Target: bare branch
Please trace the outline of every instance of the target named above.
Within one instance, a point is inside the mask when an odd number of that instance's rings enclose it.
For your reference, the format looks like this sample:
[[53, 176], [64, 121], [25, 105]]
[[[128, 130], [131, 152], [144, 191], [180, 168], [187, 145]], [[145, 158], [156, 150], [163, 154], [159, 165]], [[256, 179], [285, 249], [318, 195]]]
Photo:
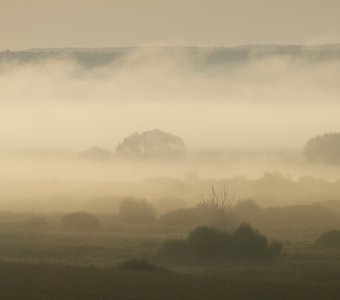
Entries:
[[235, 195], [224, 183], [220, 188], [216, 188], [213, 184], [210, 188], [209, 192], [205, 194], [201, 193], [198, 196], [198, 202], [197, 206], [199, 210], [200, 210], [208, 225], [212, 226], [218, 224], [222, 218], [226, 218], [227, 214], [233, 212], [234, 203], [235, 199]]

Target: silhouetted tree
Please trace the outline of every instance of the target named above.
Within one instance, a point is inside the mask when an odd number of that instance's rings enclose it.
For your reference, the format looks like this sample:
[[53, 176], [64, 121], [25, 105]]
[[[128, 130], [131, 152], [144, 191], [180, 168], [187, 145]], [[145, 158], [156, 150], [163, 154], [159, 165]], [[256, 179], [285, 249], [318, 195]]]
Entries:
[[309, 162], [319, 162], [335, 164], [340, 164], [340, 133], [328, 133], [321, 135], [317, 136], [309, 140], [306, 144], [304, 148], [304, 154]]
[[120, 155], [133, 158], [145, 158], [149, 159], [156, 158], [173, 158], [183, 156], [186, 150], [183, 140], [179, 137], [170, 133], [166, 133], [157, 129], [153, 129], [155, 130], [146, 131], [142, 133], [135, 133], [131, 135], [126, 138], [117, 146], [116, 151]]

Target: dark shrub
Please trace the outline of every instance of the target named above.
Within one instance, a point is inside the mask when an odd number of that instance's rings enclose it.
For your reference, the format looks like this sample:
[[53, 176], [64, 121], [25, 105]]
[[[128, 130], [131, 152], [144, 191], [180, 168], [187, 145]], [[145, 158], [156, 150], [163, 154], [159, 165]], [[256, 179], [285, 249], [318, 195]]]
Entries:
[[227, 254], [227, 253], [230, 248], [230, 237], [228, 233], [217, 229], [212, 227], [199, 227], [194, 230], [190, 232], [188, 236], [187, 241], [189, 247], [195, 255], [206, 257], [222, 256]]
[[334, 248], [340, 248], [340, 230], [331, 230], [321, 235], [316, 241], [316, 245], [325, 247]]
[[151, 204], [144, 200], [132, 199], [125, 199], [119, 203], [119, 209], [118, 218], [123, 222], [128, 224], [139, 225], [149, 225], [155, 222], [156, 218], [156, 212], [154, 208]]
[[199, 227], [189, 233], [187, 240], [174, 240], [164, 243], [159, 252], [160, 256], [163, 258], [177, 260], [187, 260], [191, 258], [199, 258], [199, 262], [205, 259], [222, 258], [260, 258], [278, 256], [282, 250], [282, 244], [278, 241], [274, 240], [269, 245], [267, 238], [248, 224], [242, 224], [231, 234], [225, 231], [209, 227]]
[[232, 238], [233, 246], [233, 251], [235, 255], [249, 257], [254, 256], [261, 256], [265, 255], [268, 247], [268, 242], [266, 237], [256, 230], [255, 230], [248, 224], [243, 224], [238, 227], [233, 234]]
[[159, 266], [151, 262], [144, 260], [140, 260], [135, 259], [127, 261], [126, 261], [118, 265], [117, 268], [121, 270], [131, 270], [138, 271], [153, 272], [157, 271], [158, 272], [168, 272], [170, 271], [166, 268], [161, 266]]
[[91, 231], [100, 229], [101, 225], [100, 221], [93, 215], [89, 213], [83, 212], [76, 212], [74, 213], [70, 213], [63, 216], [61, 220], [61, 227], [64, 229], [68, 230], [85, 231]]

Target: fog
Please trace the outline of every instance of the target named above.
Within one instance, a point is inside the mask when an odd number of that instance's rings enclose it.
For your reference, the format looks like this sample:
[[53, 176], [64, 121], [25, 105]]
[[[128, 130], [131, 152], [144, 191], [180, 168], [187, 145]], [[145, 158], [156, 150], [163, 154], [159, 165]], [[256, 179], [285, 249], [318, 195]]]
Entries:
[[[91, 197], [129, 195], [155, 198], [170, 195], [190, 198], [192, 202], [200, 188], [197, 181], [190, 191], [178, 192], [142, 183], [151, 178], [172, 178], [185, 186], [193, 175], [196, 180], [243, 178], [257, 181], [267, 172], [278, 172], [297, 182], [306, 175], [333, 181], [339, 179], [337, 165], [309, 165], [302, 154], [303, 147], [309, 138], [322, 133], [338, 131], [340, 123], [338, 115], [340, 90], [338, 82], [340, 67], [336, 46], [310, 47], [282, 51], [278, 48], [255, 46], [231, 48], [169, 48], [83, 49], [55, 49], [2, 53], [0, 68], [0, 112], [1, 160], [0, 181], [9, 188], [2, 192], [3, 199], [32, 198], [42, 199], [55, 194], [67, 194], [83, 201]], [[115, 156], [115, 148], [124, 138], [135, 132], [142, 132], [156, 128], [177, 135], [184, 140], [187, 150], [185, 157], [177, 160], [131, 160]], [[81, 156], [83, 152], [96, 145], [112, 155], [107, 160]], [[113, 51], [118, 53], [113, 59], [92, 64], [86, 56], [92, 54], [102, 57]], [[262, 191], [251, 189], [244, 193], [241, 186], [237, 190], [241, 196], [252, 197]], [[84, 190], [86, 183], [98, 186]], [[290, 202], [298, 195], [289, 195]], [[84, 55], [86, 60], [79, 60], [79, 55]], [[121, 182], [118, 188], [112, 182]], [[20, 55], [30, 57], [23, 60]]]
[[1, 122], [2, 149], [20, 150], [24, 149], [45, 150], [80, 150], [95, 145], [111, 149], [124, 137], [133, 132], [156, 128], [175, 133], [182, 137], [191, 149], [236, 150], [300, 149], [307, 139], [316, 134], [336, 130], [340, 125], [336, 112], [338, 108], [340, 61], [336, 60], [316, 62], [284, 55], [255, 57], [237, 64], [228, 63], [207, 65], [204, 61], [204, 54], [196, 55], [186, 51], [178, 52], [156, 51], [146, 48], [128, 52], [110, 64], [90, 69], [67, 57], [52, 58], [21, 64], [2, 60], [0, 76]]

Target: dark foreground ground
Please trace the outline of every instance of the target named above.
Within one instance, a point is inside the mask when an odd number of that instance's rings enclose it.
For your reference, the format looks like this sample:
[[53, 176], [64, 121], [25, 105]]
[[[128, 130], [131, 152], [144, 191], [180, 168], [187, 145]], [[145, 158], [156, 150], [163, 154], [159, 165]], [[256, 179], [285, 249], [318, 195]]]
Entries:
[[[269, 238], [279, 238], [284, 246], [282, 255], [271, 259], [217, 261], [184, 263], [178, 264], [161, 260], [157, 255], [157, 251], [166, 239], [186, 236], [188, 231], [178, 232], [146, 231], [142, 228], [138, 228], [93, 232], [65, 232], [57, 229], [31, 230], [7, 225], [0, 226], [0, 300], [84, 300], [129, 299], [133, 300], [152, 299], [162, 300], [173, 299], [191, 299], [270, 300], [293, 300], [297, 299], [316, 300], [340, 299], [340, 250], [316, 247], [314, 242], [318, 236], [330, 228], [303, 228], [299, 227], [285, 228], [260, 228]], [[166, 268], [147, 268], [143, 265], [138, 268], [122, 268], [121, 263], [135, 259], [152, 262], [152, 266], [158, 265]]]
[[280, 276], [267, 278], [254, 270], [253, 274], [247, 274], [233, 276], [221, 273], [182, 273], [162, 271], [150, 271], [120, 270], [113, 268], [70, 266], [0, 262], [0, 289], [1, 299], [42, 299], [46, 300], [93, 299], [234, 299], [251, 300], [262, 299], [339, 299], [340, 291], [340, 273], [330, 272], [326, 274], [311, 274], [305, 277], [291, 276], [287, 279]]

